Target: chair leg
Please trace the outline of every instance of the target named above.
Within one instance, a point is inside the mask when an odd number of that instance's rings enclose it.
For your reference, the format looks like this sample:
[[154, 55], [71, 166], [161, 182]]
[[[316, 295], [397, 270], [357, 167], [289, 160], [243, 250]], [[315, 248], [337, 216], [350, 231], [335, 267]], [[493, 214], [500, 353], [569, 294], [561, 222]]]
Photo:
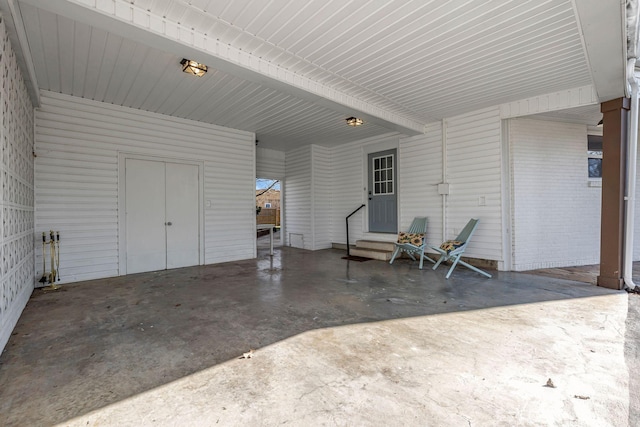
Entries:
[[485, 276], [489, 278], [493, 277], [488, 273], [480, 269], [465, 262], [461, 260], [460, 259], [460, 264], [463, 265], [468, 268]]
[[434, 264], [436, 263], [437, 262], [428, 256], [423, 252], [422, 252], [421, 256], [425, 259], [433, 264]]
[[424, 248], [422, 248], [422, 250], [420, 253], [420, 260], [419, 269], [423, 269], [423, 264], [425, 259], [426, 259], [432, 263], [435, 263], [435, 261], [431, 259], [432, 258], [426, 256], [424, 252]]
[[460, 260], [461, 255], [457, 255], [456, 257], [455, 255], [455, 259], [452, 264], [448, 272], [445, 277], [447, 279], [448, 279], [457, 265]]
[[446, 260], [446, 255], [441, 255], [437, 262], [435, 264], [432, 268], [434, 270], [436, 270], [441, 263]]
[[391, 258], [389, 263], [392, 264], [394, 261], [396, 257], [399, 253], [400, 249], [400, 247], [396, 247], [396, 248]]

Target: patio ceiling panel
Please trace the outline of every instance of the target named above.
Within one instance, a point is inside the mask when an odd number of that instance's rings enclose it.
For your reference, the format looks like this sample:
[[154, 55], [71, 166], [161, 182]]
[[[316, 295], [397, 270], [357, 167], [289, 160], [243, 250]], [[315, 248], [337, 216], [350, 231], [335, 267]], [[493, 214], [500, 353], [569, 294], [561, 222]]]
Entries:
[[371, 123], [364, 127], [356, 129], [345, 125], [344, 114], [211, 68], [202, 79], [193, 78], [182, 73], [179, 65], [180, 57], [141, 44], [112, 33], [23, 4], [22, 12], [32, 51], [39, 88], [109, 103], [256, 132], [260, 140], [269, 141], [273, 148], [287, 149], [301, 143], [335, 144], [387, 133], [389, 129]]
[[[579, 9], [572, 0], [503, 1], [443, 0], [374, 1], [344, 0], [235, 0], [229, 3], [211, 0], [119, 0], [94, 3], [117, 5], [123, 17], [126, 13], [150, 14], [168, 23], [175, 23], [244, 57], [238, 64], [218, 51], [203, 51], [203, 62], [210, 61], [210, 72], [202, 79], [185, 78], [175, 64], [185, 55], [197, 60], [198, 48], [166, 34], [150, 34], [143, 26], [96, 10], [91, 0], [16, 0], [20, 6], [40, 88], [136, 108], [257, 132], [261, 141], [289, 141], [285, 146], [309, 143], [330, 144], [397, 131], [419, 133], [423, 124], [491, 106], [596, 84], [590, 68], [606, 50], [607, 58], [622, 58], [624, 49], [621, 35], [607, 37], [605, 50], [586, 47], [583, 32], [606, 31], [593, 14], [578, 13], [596, 4], [605, 22], [620, 18], [623, 5], [616, 0], [606, 0], [607, 8], [601, 5], [602, 0], [581, 0]], [[601, 65], [597, 81], [607, 81], [607, 94], [615, 95], [610, 88], [624, 88], [621, 74], [602, 75]], [[343, 118], [360, 113], [367, 120], [367, 129], [352, 130], [344, 126]], [[255, 61], [260, 67], [245, 66]], [[110, 30], [112, 21], [119, 30]]]
[[[546, 92], [591, 84], [572, 1], [554, 0], [525, 2], [517, 1], [409, 1], [369, 2], [336, 0], [295, 4], [287, 0], [255, 3], [249, 0], [234, 1], [223, 6], [211, 1], [189, 2], [182, 0], [157, 0], [149, 7], [167, 11], [167, 4], [185, 5], [195, 14], [180, 13], [166, 17], [196, 27], [203, 21], [196, 16], [209, 16], [212, 24], [201, 29], [227, 43], [252, 51], [259, 51], [262, 57], [308, 77], [389, 109], [411, 115], [424, 122], [460, 113], [460, 96], [464, 96], [465, 107], [471, 110], [502, 103]], [[502, 81], [527, 82], [529, 90], [522, 94], [517, 84], [501, 88]], [[450, 94], [448, 104], [444, 104], [438, 93]], [[251, 43], [247, 42], [243, 35], [251, 35]], [[566, 63], [574, 67], [567, 71]]]

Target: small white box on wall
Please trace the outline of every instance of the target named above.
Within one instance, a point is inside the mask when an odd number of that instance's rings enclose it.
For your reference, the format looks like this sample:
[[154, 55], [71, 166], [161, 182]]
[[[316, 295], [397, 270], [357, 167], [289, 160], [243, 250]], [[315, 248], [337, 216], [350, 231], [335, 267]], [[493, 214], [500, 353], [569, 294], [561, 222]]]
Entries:
[[304, 249], [304, 238], [303, 234], [299, 233], [289, 233], [289, 244], [291, 247], [300, 248]]
[[442, 183], [438, 184], [438, 194], [443, 195], [448, 195], [450, 190], [449, 185], [448, 183]]

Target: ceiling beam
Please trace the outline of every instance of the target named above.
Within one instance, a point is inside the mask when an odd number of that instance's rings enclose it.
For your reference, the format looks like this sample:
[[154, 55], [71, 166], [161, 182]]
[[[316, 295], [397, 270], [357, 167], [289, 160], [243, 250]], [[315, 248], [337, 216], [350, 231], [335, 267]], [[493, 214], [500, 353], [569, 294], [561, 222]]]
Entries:
[[572, 89], [550, 93], [511, 102], [500, 105], [501, 118], [505, 119], [537, 114], [546, 113], [591, 105], [595, 105], [599, 103], [597, 95], [592, 85]]
[[356, 116], [374, 124], [411, 136], [423, 133], [425, 124], [389, 111], [291, 71], [251, 54], [207, 36], [205, 34], [172, 22], [123, 0], [20, 0], [25, 3], [74, 20], [94, 26], [169, 53], [195, 60], [224, 72], [271, 88], [349, 116]]

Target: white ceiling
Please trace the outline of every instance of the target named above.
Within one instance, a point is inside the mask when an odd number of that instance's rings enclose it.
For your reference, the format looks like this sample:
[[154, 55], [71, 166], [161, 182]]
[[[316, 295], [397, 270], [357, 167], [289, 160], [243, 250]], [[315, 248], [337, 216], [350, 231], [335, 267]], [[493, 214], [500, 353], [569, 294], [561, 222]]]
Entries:
[[[426, 123], [493, 105], [592, 84], [598, 93], [600, 80], [622, 92], [623, 30], [610, 37], [612, 17], [617, 17], [622, 28], [621, 2], [616, 0], [581, 0], [578, 8], [573, 0], [488, 0], [419, 0], [411, 1], [353, 0], [128, 0], [3, 0], [0, 5], [13, 4], [21, 14], [38, 88], [106, 102], [255, 132], [262, 146], [286, 150], [307, 143], [332, 145], [397, 131], [412, 134]], [[294, 81], [279, 81], [249, 66], [234, 68], [212, 54], [153, 31], [144, 31], [127, 21], [129, 14], [172, 23], [201, 37], [243, 52], [253, 62], [275, 66], [280, 74], [292, 73]], [[179, 61], [185, 56], [215, 66], [201, 79], [180, 72]], [[608, 68], [598, 67], [595, 78], [592, 65], [603, 52], [620, 59]], [[366, 124], [356, 129], [345, 125], [344, 118], [352, 115], [366, 118]], [[296, 79], [324, 88], [326, 97], [306, 90]], [[589, 41], [595, 30], [608, 34], [601, 43]], [[596, 20], [592, 8], [601, 12]]]

